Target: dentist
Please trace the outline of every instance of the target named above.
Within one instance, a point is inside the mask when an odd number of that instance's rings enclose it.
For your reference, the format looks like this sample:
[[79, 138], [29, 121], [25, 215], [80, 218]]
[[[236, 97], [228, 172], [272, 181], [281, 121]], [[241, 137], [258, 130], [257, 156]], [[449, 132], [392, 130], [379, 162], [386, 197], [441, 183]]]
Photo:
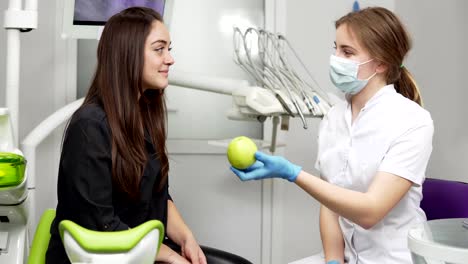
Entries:
[[256, 153], [257, 163], [244, 170], [231, 169], [243, 181], [270, 178], [282, 178], [294, 183], [320, 202], [320, 230], [325, 259], [318, 257], [315, 263], [392, 264], [412, 264], [410, 252], [407, 247], [407, 232], [412, 225], [427, 220], [420, 206], [422, 195], [421, 188], [432, 149], [433, 123], [429, 112], [423, 109], [419, 91], [409, 71], [402, 63], [411, 46], [409, 36], [399, 19], [389, 10], [377, 6], [350, 13], [336, 21], [336, 52], [330, 58], [330, 80], [346, 95], [346, 101], [335, 105], [323, 119], [319, 129], [317, 168], [320, 172], [320, 177], [313, 176], [281, 156], [271, 156], [260, 152]]

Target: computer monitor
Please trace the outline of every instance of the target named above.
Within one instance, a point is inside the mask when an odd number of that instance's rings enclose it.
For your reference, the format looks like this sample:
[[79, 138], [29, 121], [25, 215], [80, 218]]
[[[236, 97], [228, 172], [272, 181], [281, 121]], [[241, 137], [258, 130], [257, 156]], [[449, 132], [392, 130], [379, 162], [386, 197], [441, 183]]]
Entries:
[[173, 0], [64, 0], [63, 26], [62, 37], [64, 38], [87, 39], [99, 39], [106, 21], [113, 15], [128, 7], [137, 6], [143, 6], [151, 8], [155, 10], [162, 15], [166, 25], [169, 27], [171, 13], [172, 13]]

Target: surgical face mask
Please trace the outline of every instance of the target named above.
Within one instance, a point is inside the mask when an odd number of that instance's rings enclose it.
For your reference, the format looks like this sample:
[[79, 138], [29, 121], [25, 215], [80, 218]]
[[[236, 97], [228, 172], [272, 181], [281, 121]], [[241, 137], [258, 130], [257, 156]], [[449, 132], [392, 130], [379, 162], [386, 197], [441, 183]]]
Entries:
[[359, 66], [367, 63], [373, 60], [373, 59], [360, 63], [347, 59], [336, 56], [332, 54], [330, 57], [330, 78], [334, 85], [340, 90], [344, 93], [352, 95], [359, 93], [367, 84], [370, 79], [376, 75], [376, 72], [366, 79], [362, 80], [358, 79], [358, 74]]

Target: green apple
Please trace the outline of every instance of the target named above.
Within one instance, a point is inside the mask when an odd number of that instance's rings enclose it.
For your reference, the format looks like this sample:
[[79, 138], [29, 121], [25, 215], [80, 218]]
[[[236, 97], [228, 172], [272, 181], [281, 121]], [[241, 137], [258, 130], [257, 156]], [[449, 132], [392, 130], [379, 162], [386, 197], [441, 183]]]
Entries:
[[229, 143], [227, 152], [227, 156], [229, 161], [232, 166], [238, 169], [245, 169], [251, 166], [256, 160], [254, 155], [257, 150], [257, 145], [249, 138], [244, 136], [240, 136], [235, 138]]

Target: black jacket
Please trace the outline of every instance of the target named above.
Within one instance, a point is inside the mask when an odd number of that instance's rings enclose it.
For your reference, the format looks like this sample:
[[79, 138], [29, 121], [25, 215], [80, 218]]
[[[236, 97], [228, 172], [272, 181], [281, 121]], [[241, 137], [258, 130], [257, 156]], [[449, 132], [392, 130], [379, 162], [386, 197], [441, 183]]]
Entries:
[[50, 229], [51, 237], [46, 257], [46, 263], [69, 263], [58, 230], [59, 222], [65, 219], [70, 220], [88, 229], [100, 231], [111, 231], [126, 230], [152, 219], [160, 220], [167, 228], [167, 203], [170, 198], [167, 181], [161, 192], [156, 192], [154, 186], [159, 184], [161, 169], [159, 160], [155, 159], [155, 150], [147, 136], [145, 139], [149, 160], [145, 167], [140, 186], [141, 198], [138, 202], [133, 202], [123, 193], [119, 192], [112, 185], [111, 135], [105, 112], [102, 107], [96, 104], [91, 104], [81, 108], [73, 115], [66, 132], [63, 144], [59, 168], [57, 192], [58, 200], [56, 216]]

